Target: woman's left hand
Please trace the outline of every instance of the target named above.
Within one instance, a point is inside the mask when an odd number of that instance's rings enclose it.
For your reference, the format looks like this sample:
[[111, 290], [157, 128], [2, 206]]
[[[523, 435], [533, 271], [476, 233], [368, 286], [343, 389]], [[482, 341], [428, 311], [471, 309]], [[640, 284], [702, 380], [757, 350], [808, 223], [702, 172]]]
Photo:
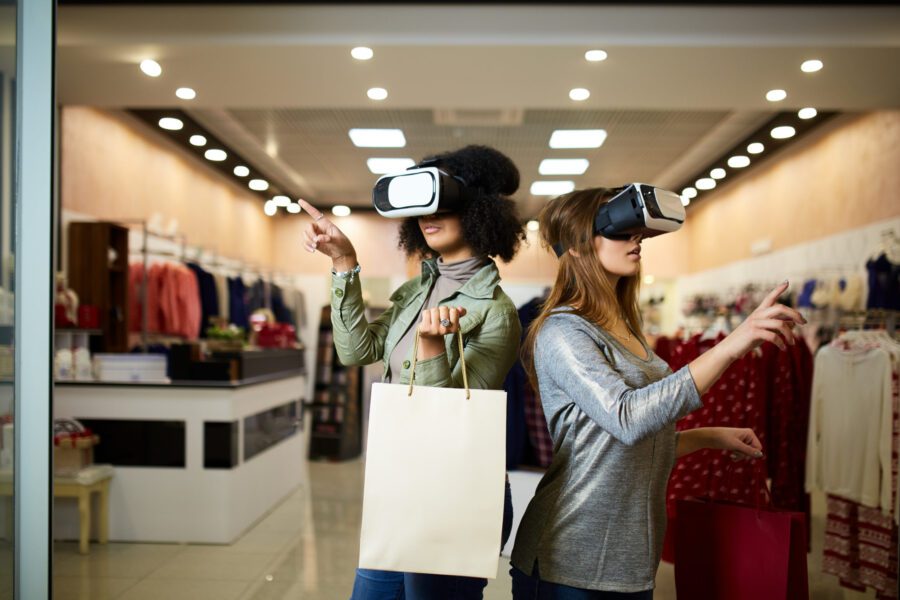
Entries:
[[417, 359], [423, 360], [437, 356], [445, 352], [443, 336], [459, 332], [459, 319], [466, 315], [466, 308], [460, 307], [439, 306], [431, 309], [427, 309], [422, 312], [422, 318], [418, 327], [418, 331], [420, 338], [419, 349]]
[[741, 428], [714, 427], [710, 433], [712, 438], [714, 448], [730, 451], [732, 460], [741, 460], [749, 458], [763, 458], [762, 445], [758, 438], [752, 429]]

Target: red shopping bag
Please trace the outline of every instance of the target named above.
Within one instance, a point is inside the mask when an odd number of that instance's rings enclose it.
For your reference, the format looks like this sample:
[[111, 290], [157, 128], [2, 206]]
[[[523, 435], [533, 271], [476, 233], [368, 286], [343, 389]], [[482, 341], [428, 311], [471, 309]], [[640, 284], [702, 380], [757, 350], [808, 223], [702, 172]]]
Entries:
[[675, 575], [678, 600], [808, 600], [805, 514], [760, 506], [756, 507], [702, 500], [678, 500], [675, 545]]

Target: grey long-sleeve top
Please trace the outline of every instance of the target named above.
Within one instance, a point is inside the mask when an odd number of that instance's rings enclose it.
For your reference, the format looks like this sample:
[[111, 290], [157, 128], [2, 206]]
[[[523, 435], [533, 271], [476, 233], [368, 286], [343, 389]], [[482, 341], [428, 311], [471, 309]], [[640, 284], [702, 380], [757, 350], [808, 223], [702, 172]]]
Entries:
[[661, 552], [666, 523], [665, 491], [675, 457], [676, 440], [675, 421], [701, 406], [700, 396], [687, 367], [673, 374], [664, 361], [647, 349], [647, 360], [635, 355], [601, 328], [576, 315], [557, 311], [546, 320], [536, 340], [535, 361], [541, 398], [554, 446], [554, 457], [520, 523], [512, 555], [512, 565], [528, 574], [538, 562], [541, 579], [579, 588], [632, 593], [653, 588]]

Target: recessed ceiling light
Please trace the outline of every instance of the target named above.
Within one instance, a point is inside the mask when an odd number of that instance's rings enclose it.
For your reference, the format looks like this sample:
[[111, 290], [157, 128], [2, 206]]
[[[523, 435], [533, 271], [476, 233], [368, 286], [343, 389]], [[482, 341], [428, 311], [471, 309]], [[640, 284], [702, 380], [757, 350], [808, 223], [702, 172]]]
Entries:
[[220, 149], [207, 149], [204, 154], [205, 158], [211, 161], [220, 162], [226, 160], [227, 154], [224, 150]]
[[607, 136], [606, 131], [602, 129], [582, 129], [578, 130], [555, 130], [552, 134], [549, 143], [550, 148], [558, 149], [569, 148], [599, 148], [604, 142]]
[[410, 158], [368, 158], [367, 165], [370, 171], [374, 174], [383, 174], [403, 171], [416, 164], [414, 160]]
[[771, 102], [776, 102], [783, 101], [787, 96], [787, 92], [782, 89], [775, 89], [769, 90], [766, 94], [766, 99]]
[[240, 164], [239, 166], [234, 167], [233, 172], [236, 176], [241, 177], [245, 177], [249, 175], [249, 168]]
[[652, 285], [655, 281], [655, 277], [652, 275], [646, 275], [643, 279], [644, 284], [648, 285]]
[[696, 197], [698, 193], [694, 187], [687, 187], [682, 190], [681, 196], [691, 199]]
[[160, 127], [167, 130], [176, 131], [183, 129], [183, 122], [179, 119], [172, 117], [165, 117], [160, 119], [158, 123]]
[[722, 168], [715, 168], [711, 170], [710, 175], [713, 179], [718, 179], [716, 180], [723, 179], [726, 175], [726, 171]]
[[202, 135], [196, 134], [191, 136], [189, 140], [190, 144], [198, 147], [206, 145], [207, 141], [206, 137]]
[[376, 88], [371, 88], [367, 91], [367, 95], [370, 99], [379, 101], [387, 98], [388, 94], [387, 90], [383, 88], [375, 87]]
[[681, 194], [680, 198], [682, 205], [686, 207], [690, 204], [691, 200], [692, 199], [686, 196], [682, 195]]
[[264, 191], [268, 189], [269, 185], [267, 181], [262, 179], [251, 179], [248, 184], [249, 188], [256, 191]]
[[351, 50], [351, 56], [355, 59], [363, 61], [371, 59], [375, 55], [371, 48], [367, 47], [359, 46], [361, 47], [356, 47]]
[[822, 69], [824, 65], [822, 61], [817, 59], [813, 59], [805, 61], [801, 64], [801, 71], [808, 73], [816, 72]]
[[264, 205], [264, 213], [268, 216], [274, 216], [277, 212], [278, 207], [273, 200], [267, 200]]
[[196, 97], [196, 93], [194, 89], [187, 87], [182, 87], [177, 89], [175, 93], [178, 98], [185, 100], [191, 100]]
[[799, 110], [798, 113], [798, 118], [806, 120], [811, 119], [817, 116], [817, 110], [812, 107], [806, 107]]
[[589, 166], [589, 161], [586, 159], [543, 159], [539, 166], [539, 173], [542, 175], [583, 175]]
[[590, 97], [590, 91], [584, 88], [575, 88], [569, 91], [569, 95], [570, 99], [574, 101], [584, 101]]
[[716, 187], [716, 181], [711, 178], [701, 178], [696, 181], [695, 185], [698, 190], [710, 190]]
[[794, 136], [796, 132], [792, 126], [780, 126], [772, 129], [770, 133], [771, 137], [775, 139], [786, 139]]
[[598, 62], [606, 60], [608, 56], [607, 52], [597, 49], [593, 49], [595, 50], [590, 50], [585, 53], [585, 59], [590, 62]]
[[765, 150], [765, 146], [762, 143], [756, 142], [747, 145], [747, 152], [751, 154], [760, 154]]
[[341, 217], [349, 216], [352, 211], [348, 206], [344, 205], [337, 205], [333, 207], [331, 212], [334, 216]]
[[528, 230], [533, 232], [539, 230], [539, 222], [536, 220], [529, 220], [526, 226]]
[[160, 65], [155, 60], [149, 59], [144, 59], [140, 64], [140, 69], [147, 75], [151, 77], [157, 77], [161, 75], [162, 70]]
[[291, 200], [288, 196], [282, 195], [275, 195], [272, 199], [276, 206], [281, 207], [287, 207], [291, 204]]
[[533, 195], [556, 196], [570, 192], [575, 189], [575, 185], [573, 181], [534, 181], [530, 188], [530, 193]]
[[728, 166], [732, 168], [744, 168], [750, 165], [750, 161], [749, 157], [742, 155], [736, 155], [729, 158], [727, 162]]
[[297, 214], [301, 212], [301, 208], [299, 204], [295, 203], [289, 203], [286, 208], [287, 212], [293, 214]]
[[360, 147], [395, 148], [405, 147], [406, 143], [405, 137], [401, 129], [350, 129], [349, 136], [355, 146]]

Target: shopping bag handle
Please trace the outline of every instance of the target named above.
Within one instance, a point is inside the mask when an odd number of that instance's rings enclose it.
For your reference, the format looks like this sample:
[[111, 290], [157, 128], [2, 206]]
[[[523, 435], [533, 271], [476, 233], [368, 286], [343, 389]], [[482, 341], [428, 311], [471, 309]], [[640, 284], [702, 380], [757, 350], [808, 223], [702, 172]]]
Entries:
[[[457, 338], [464, 385], [466, 393], [466, 400], [470, 399], [470, 391], [468, 383], [466, 366], [465, 362], [463, 341], [461, 331], [457, 331]], [[417, 363], [417, 353], [420, 333], [417, 328], [414, 342], [413, 355], [413, 360], [411, 370], [408, 396], [412, 396], [415, 377], [415, 371]]]

